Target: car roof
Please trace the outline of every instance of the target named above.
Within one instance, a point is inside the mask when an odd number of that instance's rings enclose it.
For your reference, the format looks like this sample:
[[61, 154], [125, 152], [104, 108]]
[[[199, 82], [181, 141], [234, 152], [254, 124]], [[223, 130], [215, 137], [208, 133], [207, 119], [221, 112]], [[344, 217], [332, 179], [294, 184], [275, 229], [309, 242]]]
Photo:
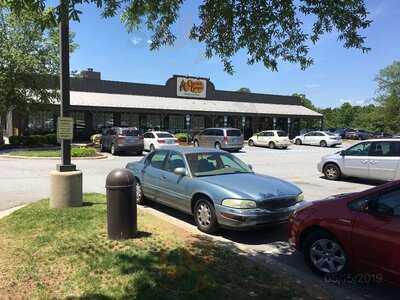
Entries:
[[159, 150], [169, 150], [178, 152], [182, 154], [198, 153], [211, 152], [218, 152], [223, 153], [226, 151], [215, 149], [216, 148], [198, 147], [194, 147], [172, 146], [166, 146]]
[[400, 142], [400, 138], [382, 138], [378, 139], [371, 139], [363, 140], [362, 142], [388, 142], [393, 141]]
[[148, 131], [145, 133], [156, 133], [154, 134], [164, 133], [173, 134], [167, 131]]
[[209, 127], [211, 128], [206, 128], [203, 130], [213, 129], [228, 130], [239, 130], [241, 129], [230, 127]]

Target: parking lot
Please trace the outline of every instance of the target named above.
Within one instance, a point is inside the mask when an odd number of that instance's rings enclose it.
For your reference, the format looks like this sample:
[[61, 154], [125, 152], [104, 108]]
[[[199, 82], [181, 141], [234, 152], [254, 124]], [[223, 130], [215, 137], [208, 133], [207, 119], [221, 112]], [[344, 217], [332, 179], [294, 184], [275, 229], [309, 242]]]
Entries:
[[[240, 152], [235, 154], [244, 161], [252, 165], [255, 172], [278, 177], [294, 183], [303, 190], [307, 201], [320, 199], [330, 195], [341, 193], [360, 191], [380, 183], [362, 180], [348, 179], [334, 182], [326, 180], [316, 169], [316, 164], [322, 156], [339, 151], [343, 147], [327, 148], [291, 145], [288, 150], [273, 149], [247, 146]], [[10, 159], [0, 156], [0, 188], [1, 192], [0, 205], [0, 211], [21, 204], [30, 202], [49, 196], [49, 172], [55, 168], [57, 160]], [[275, 259], [280, 263], [285, 264], [294, 269], [309, 275], [310, 271], [305, 266], [300, 254], [293, 254], [287, 243], [285, 227], [281, 226], [268, 231], [258, 232], [239, 232], [223, 231], [220, 238], [233, 243], [243, 250], [256, 255], [262, 254]], [[94, 192], [105, 193], [105, 177], [112, 169], [124, 167], [129, 162], [141, 159], [141, 157], [126, 155], [122, 156], [110, 156], [106, 159], [98, 160], [74, 160], [78, 168], [83, 171], [84, 192]], [[145, 208], [175, 220], [192, 230], [196, 230], [191, 218], [173, 210], [151, 203], [149, 207]], [[394, 292], [390, 289], [385, 289], [386, 296], [382, 295], [379, 287], [367, 286], [349, 287], [360, 296], [367, 295], [369, 299], [391, 299]]]

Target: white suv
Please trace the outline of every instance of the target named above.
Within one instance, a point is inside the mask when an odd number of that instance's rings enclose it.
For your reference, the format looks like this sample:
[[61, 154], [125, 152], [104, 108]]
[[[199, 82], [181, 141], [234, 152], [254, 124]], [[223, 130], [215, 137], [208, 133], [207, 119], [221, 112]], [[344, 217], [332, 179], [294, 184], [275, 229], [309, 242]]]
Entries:
[[251, 146], [267, 146], [272, 149], [275, 148], [280, 148], [287, 149], [290, 143], [290, 141], [286, 132], [281, 130], [266, 130], [268, 131], [263, 131], [256, 134], [251, 137], [248, 141], [248, 145]]
[[318, 145], [322, 147], [331, 147], [342, 144], [342, 140], [340, 136], [335, 134], [329, 133], [322, 131], [314, 131], [298, 136], [296, 136], [293, 140], [295, 144], [300, 145], [304, 144], [311, 145]]
[[343, 176], [357, 177], [361, 178], [388, 181], [400, 179], [400, 139], [378, 139], [376, 140], [368, 140], [357, 144], [347, 149], [331, 155], [324, 156], [318, 164], [318, 168], [319, 172], [323, 173], [328, 180], [336, 180]]

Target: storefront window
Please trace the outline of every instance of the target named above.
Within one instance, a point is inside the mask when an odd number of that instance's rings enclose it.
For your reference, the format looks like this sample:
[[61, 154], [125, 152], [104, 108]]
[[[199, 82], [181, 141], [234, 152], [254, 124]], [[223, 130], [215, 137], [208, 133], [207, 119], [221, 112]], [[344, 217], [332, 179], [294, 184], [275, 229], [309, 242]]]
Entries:
[[148, 114], [146, 120], [146, 127], [150, 129], [157, 129], [161, 128], [161, 119], [160, 115], [150, 114]]
[[169, 129], [172, 130], [180, 130], [184, 129], [184, 116], [169, 116]]
[[192, 126], [191, 126], [193, 130], [201, 130], [205, 128], [205, 120], [204, 116], [193, 116], [192, 119]]
[[54, 116], [54, 112], [52, 111], [34, 111], [36, 112], [31, 112], [28, 117], [28, 128], [32, 133], [51, 132], [55, 130]]
[[93, 115], [93, 129], [94, 127], [97, 131], [101, 131], [102, 128], [107, 127], [112, 127], [114, 122], [113, 117], [113, 113], [107, 112], [94, 112]]
[[134, 113], [121, 113], [121, 126], [130, 127], [139, 127], [139, 115]]

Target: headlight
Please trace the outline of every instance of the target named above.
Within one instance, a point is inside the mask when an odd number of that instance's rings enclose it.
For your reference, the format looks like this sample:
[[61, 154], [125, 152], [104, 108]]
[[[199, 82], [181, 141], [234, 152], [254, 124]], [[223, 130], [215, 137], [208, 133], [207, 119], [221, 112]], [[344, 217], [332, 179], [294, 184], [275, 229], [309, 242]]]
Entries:
[[296, 197], [297, 202], [301, 202], [304, 201], [304, 195], [305, 194], [301, 193], [297, 196], [297, 199]]
[[244, 209], [256, 208], [256, 202], [251, 200], [233, 199], [226, 199], [222, 201], [222, 205], [225, 206], [233, 208]]

